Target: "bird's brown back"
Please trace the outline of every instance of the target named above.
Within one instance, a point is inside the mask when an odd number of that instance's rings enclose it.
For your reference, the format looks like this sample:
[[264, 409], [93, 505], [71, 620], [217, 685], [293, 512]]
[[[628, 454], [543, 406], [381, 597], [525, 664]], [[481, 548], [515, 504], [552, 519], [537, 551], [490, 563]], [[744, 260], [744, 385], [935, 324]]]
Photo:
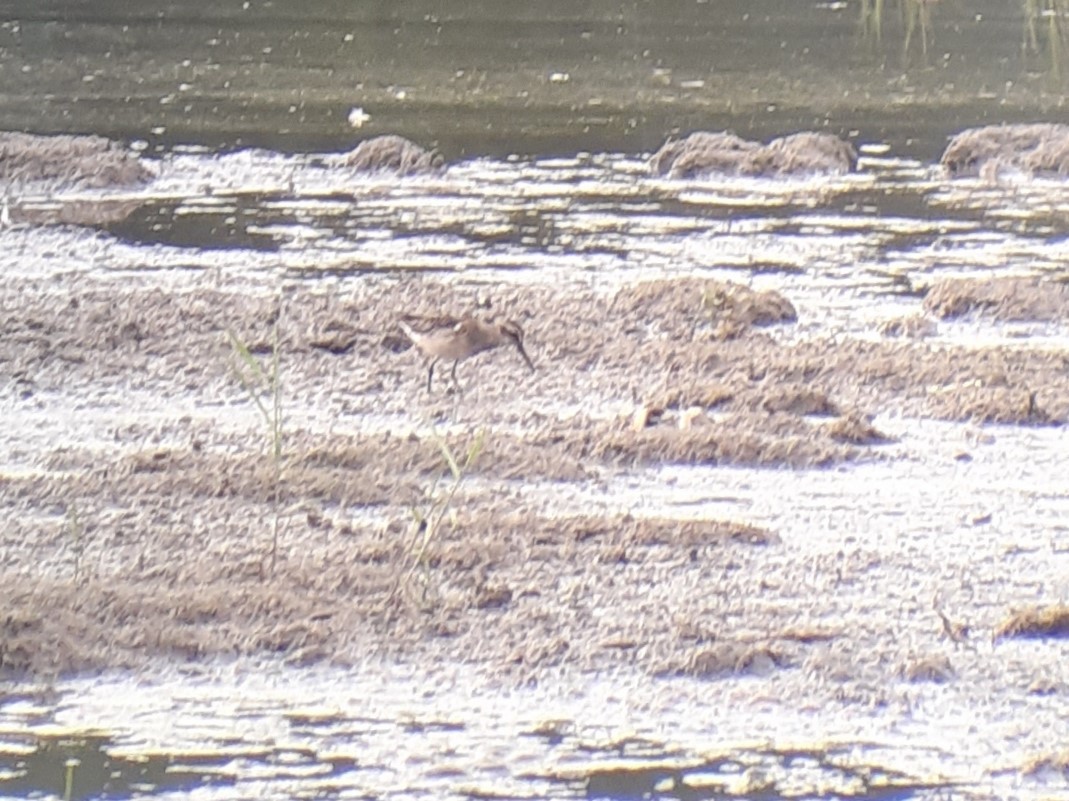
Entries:
[[498, 346], [503, 340], [503, 335], [495, 325], [484, 322], [474, 317], [466, 316], [450, 327], [438, 327], [425, 332], [419, 332], [402, 322], [402, 328], [413, 342], [429, 357], [455, 361], [459, 361]]

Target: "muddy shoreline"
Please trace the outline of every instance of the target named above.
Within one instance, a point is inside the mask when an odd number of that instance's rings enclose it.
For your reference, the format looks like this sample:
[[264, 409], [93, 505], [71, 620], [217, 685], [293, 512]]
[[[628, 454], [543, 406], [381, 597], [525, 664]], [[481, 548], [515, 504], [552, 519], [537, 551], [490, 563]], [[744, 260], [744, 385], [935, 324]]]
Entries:
[[[6, 594], [0, 663], [7, 675], [60, 674], [150, 662], [277, 653], [296, 663], [350, 664], [370, 652], [471, 659], [522, 678], [564, 663], [585, 670], [630, 665], [657, 676], [787, 669], [803, 661], [811, 638], [757, 618], [744, 627], [764, 632], [690, 636], [708, 615], [681, 599], [668, 620], [642, 589], [666, 572], [685, 584], [711, 582], [745, 554], [779, 546], [781, 534], [739, 519], [694, 521], [585, 513], [526, 497], [525, 484], [555, 482], [587, 484], [664, 465], [760, 466], [774, 470], [807, 470], [884, 459], [889, 438], [869, 422], [876, 415], [1032, 426], [1061, 425], [1069, 414], [1069, 374], [1064, 353], [931, 344], [924, 336], [787, 342], [790, 321], [767, 325], [746, 288], [704, 279], [652, 280], [601, 293], [576, 285], [494, 289], [491, 312], [522, 320], [538, 372], [530, 376], [514, 352], [492, 351], [459, 367], [464, 391], [425, 392], [423, 360], [396, 335], [396, 315], [484, 309], [486, 288], [417, 277], [363, 280], [342, 294], [303, 283], [252, 296], [236, 285], [168, 293], [148, 282], [83, 279], [58, 286], [8, 279], [0, 284], [4, 314], [0, 359], [9, 378], [8, 407], [20, 420], [65, 404], [96, 433], [86, 441], [56, 441], [36, 454], [14, 447], [0, 497], [8, 523], [0, 552]], [[264, 423], [239, 381], [228, 331], [247, 344], [266, 372], [277, 335], [284, 411], [282, 458], [275, 462]], [[457, 460], [479, 445], [454, 494], [443, 442]], [[988, 311], [992, 288], [979, 279], [955, 290]], [[627, 610], [626, 619], [607, 631], [598, 610]], [[771, 292], [766, 299], [779, 309], [787, 299]], [[1010, 287], [1016, 315], [1022, 290]], [[154, 397], [160, 410], [137, 408]]]

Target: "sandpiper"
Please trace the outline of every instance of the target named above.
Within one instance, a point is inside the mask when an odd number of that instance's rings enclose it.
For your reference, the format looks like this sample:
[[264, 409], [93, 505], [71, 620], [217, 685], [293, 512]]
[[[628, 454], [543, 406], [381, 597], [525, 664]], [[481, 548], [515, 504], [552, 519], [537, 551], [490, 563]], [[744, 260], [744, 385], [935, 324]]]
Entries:
[[412, 343], [431, 359], [428, 371], [427, 391], [431, 391], [434, 369], [439, 360], [453, 360], [451, 376], [455, 385], [459, 388], [456, 373], [457, 364], [461, 361], [507, 342], [513, 343], [530, 369], [534, 372], [535, 368], [523, 345], [523, 332], [519, 325], [512, 321], [486, 322], [469, 315], [457, 321], [450, 320], [449, 324], [424, 332], [416, 331], [403, 321], [399, 321], [399, 326]]

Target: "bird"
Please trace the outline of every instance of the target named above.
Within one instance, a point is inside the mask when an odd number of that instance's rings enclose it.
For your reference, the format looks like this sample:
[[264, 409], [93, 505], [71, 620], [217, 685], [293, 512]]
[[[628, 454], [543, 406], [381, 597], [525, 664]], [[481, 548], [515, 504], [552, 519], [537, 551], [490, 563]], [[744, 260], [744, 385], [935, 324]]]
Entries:
[[468, 314], [459, 320], [447, 318], [446, 323], [426, 332], [416, 331], [403, 320], [398, 321], [398, 325], [410, 341], [431, 360], [428, 370], [427, 391], [431, 392], [435, 365], [441, 360], [453, 360], [451, 378], [459, 390], [456, 374], [457, 364], [463, 360], [506, 343], [514, 344], [532, 373], [536, 368], [523, 346], [523, 330], [515, 321], [486, 322]]

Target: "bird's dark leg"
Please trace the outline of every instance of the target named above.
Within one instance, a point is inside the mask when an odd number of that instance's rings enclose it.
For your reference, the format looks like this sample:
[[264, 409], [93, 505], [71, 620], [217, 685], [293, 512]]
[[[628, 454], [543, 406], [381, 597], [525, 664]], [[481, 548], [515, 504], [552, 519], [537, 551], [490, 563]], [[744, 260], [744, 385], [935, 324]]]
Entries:
[[459, 362], [458, 361], [454, 361], [451, 372], [451, 377], [455, 388], [458, 393], [462, 390], [457, 379], [456, 372], [457, 366]]
[[428, 394], [430, 394], [432, 390], [432, 382], [433, 378], [434, 368], [437, 362], [437, 359], [433, 359], [430, 364], [428, 369], [427, 390]]

